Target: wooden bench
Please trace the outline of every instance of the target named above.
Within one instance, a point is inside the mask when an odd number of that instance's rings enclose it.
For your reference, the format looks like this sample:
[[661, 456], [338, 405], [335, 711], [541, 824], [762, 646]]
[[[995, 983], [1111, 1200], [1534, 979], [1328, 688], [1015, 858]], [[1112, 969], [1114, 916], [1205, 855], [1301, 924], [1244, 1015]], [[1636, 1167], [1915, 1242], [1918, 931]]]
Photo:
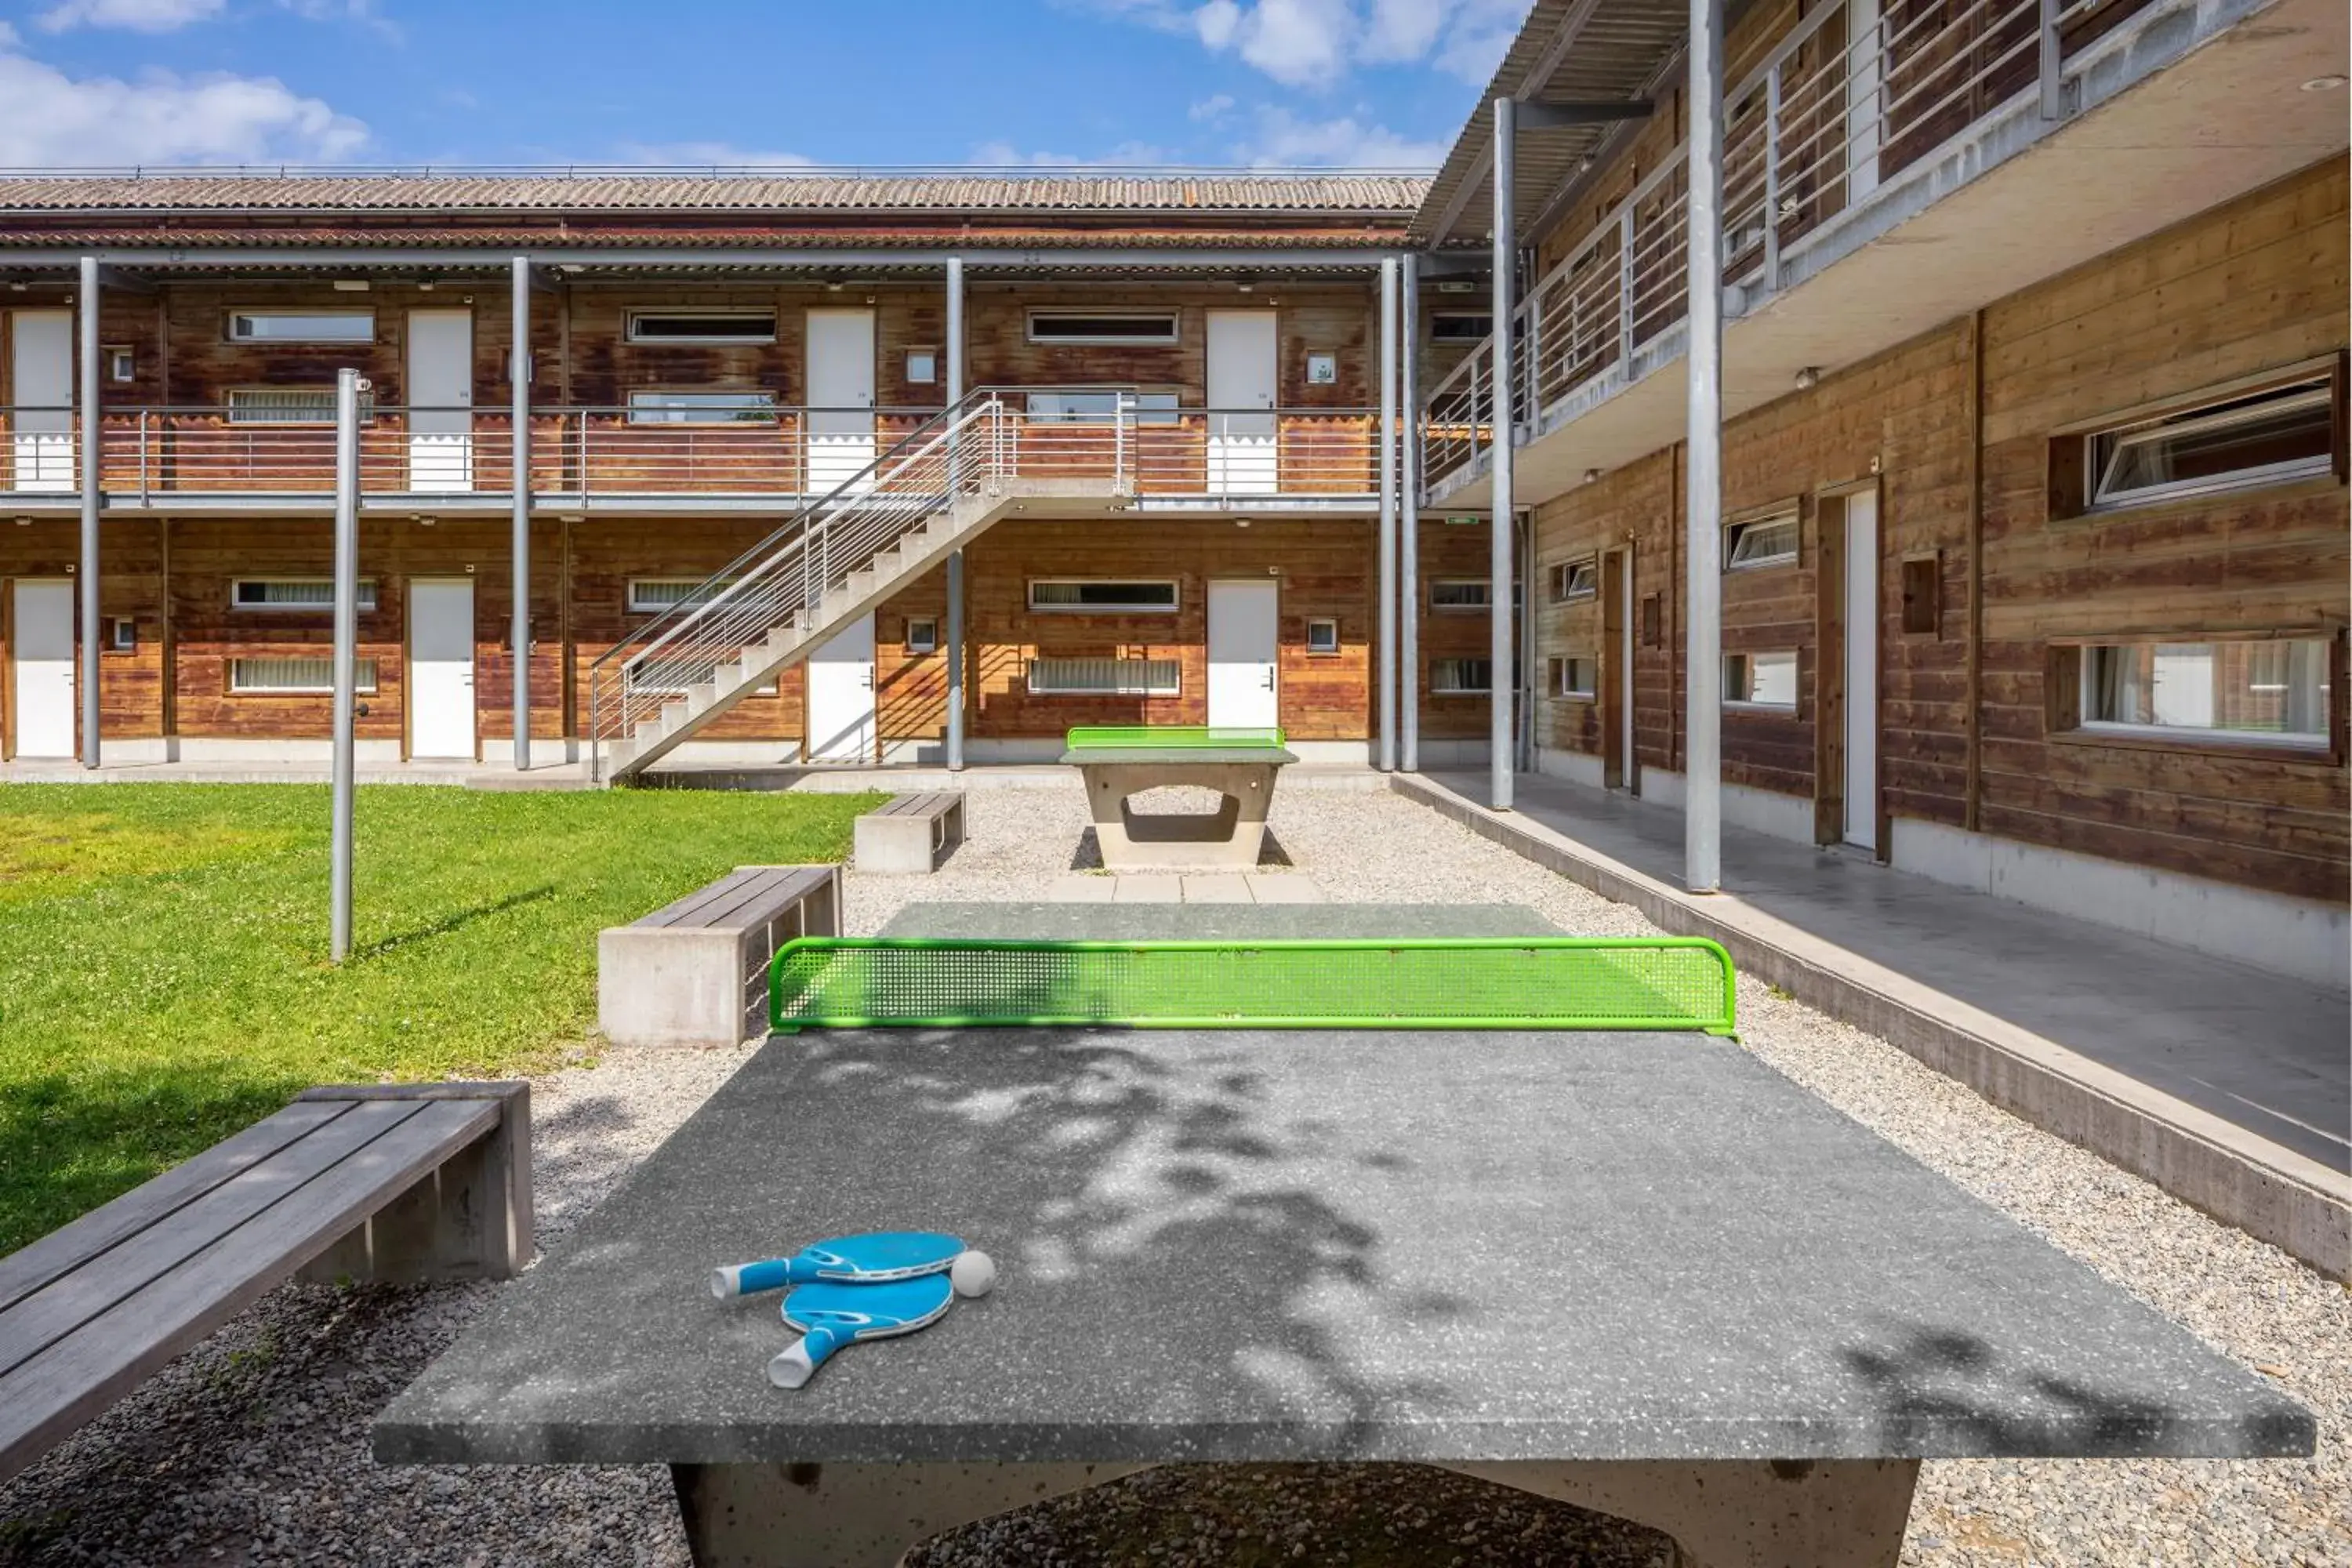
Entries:
[[599, 1024], [606, 1037], [618, 1044], [731, 1046], [767, 1034], [767, 967], [777, 947], [798, 935], [840, 935], [840, 867], [827, 866], [746, 867], [632, 923], [601, 931], [598, 951]]
[[860, 871], [881, 874], [929, 874], [935, 869], [939, 858], [964, 837], [964, 794], [961, 791], [901, 794], [878, 809], [857, 817], [854, 825], [854, 863]]
[[533, 1249], [527, 1083], [492, 1082], [343, 1087], [311, 1089], [277, 1113], [0, 1261], [0, 1481], [4, 1481], [264, 1294], [294, 1275], [394, 1282], [508, 1278], [520, 1271]]

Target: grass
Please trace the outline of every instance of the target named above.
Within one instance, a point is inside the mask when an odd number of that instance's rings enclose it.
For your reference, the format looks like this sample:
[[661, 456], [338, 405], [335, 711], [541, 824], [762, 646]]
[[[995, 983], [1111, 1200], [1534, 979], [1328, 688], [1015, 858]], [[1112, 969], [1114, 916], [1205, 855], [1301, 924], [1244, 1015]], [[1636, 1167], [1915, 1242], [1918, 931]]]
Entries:
[[356, 813], [354, 955], [341, 968], [328, 963], [329, 793], [323, 786], [0, 785], [0, 1256], [155, 1174], [320, 1083], [515, 1073], [549, 1062], [593, 1031], [596, 931], [634, 919], [741, 864], [841, 859], [854, 817], [882, 796], [661, 791], [500, 794], [409, 785], [362, 789]]

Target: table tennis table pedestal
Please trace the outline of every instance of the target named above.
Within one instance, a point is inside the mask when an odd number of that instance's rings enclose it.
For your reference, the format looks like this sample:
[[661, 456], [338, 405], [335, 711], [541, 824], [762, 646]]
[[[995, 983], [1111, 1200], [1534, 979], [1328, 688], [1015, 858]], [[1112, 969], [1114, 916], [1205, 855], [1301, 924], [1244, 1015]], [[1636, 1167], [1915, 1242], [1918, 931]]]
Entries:
[[[1438, 1462], [1438, 1468], [1618, 1517], [1673, 1536], [1687, 1568], [1895, 1568], [1901, 1553], [1919, 1461], [1872, 1460]], [[676, 1464], [671, 1470], [694, 1563], [700, 1568], [890, 1568], [918, 1542], [947, 1530], [1153, 1468], [1142, 1463]]]
[[[1109, 760], [1076, 752], [1065, 759], [1081, 772], [1104, 867], [1112, 872], [1183, 869], [1252, 869], [1258, 864], [1270, 801], [1280, 768], [1293, 759], [1285, 752], [1244, 760], [1209, 759], [1176, 752], [1159, 759]], [[1207, 788], [1224, 797], [1214, 813], [1137, 813], [1129, 805], [1129, 797], [1142, 791], [1180, 786]]]

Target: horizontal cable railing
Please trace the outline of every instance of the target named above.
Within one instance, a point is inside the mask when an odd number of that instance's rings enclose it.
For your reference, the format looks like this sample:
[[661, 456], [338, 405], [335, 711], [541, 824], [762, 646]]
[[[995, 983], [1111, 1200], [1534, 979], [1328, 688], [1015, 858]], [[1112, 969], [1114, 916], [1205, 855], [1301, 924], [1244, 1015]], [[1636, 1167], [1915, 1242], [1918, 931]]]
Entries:
[[[2071, 89], [2070, 66], [2085, 48], [2153, 0], [1965, 0], [1928, 7], [1876, 1], [1823, 6], [1800, 22], [1726, 96], [1723, 205], [1724, 279], [1761, 296], [1783, 287], [1785, 265], [1890, 181], [1940, 156], [1953, 142], [2026, 94], [2040, 94], [2045, 114], [2056, 118]], [[1511, 389], [1521, 423], [1610, 375], [1629, 376], [1649, 367], [1635, 359], [1683, 325], [1688, 298], [1686, 143], [1662, 161], [1528, 291], [1517, 307]], [[1488, 338], [1436, 385], [1420, 411], [1423, 475], [1433, 484], [1468, 468], [1492, 438], [1494, 353]]]

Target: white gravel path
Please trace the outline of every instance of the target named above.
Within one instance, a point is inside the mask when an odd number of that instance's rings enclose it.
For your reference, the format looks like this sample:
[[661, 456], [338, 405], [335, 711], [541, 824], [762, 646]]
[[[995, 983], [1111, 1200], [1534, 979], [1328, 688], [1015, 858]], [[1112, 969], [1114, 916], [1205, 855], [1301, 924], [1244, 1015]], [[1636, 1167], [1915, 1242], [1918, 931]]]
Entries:
[[[1936, 1462], [1924, 1467], [1904, 1568], [2243, 1563], [2352, 1568], [2352, 1292], [1988, 1104], [1884, 1043], [1742, 981], [1743, 1040], [1759, 1058], [2319, 1411], [2323, 1447], [2315, 1461]], [[366, 1422], [470, 1321], [495, 1286], [344, 1290], [289, 1285], [256, 1306], [0, 1491], [0, 1563], [685, 1563], [666, 1473], [656, 1468], [380, 1468], [368, 1458]], [[1253, 1539], [1297, 1562], [1494, 1564], [1583, 1561], [1576, 1521], [1510, 1500], [1482, 1533], [1476, 1497], [1441, 1479], [1366, 1489], [1309, 1467], [1237, 1483], [1194, 1475], [1139, 1478], [1089, 1505], [1061, 1503], [1016, 1522], [953, 1532], [921, 1553], [925, 1565], [1112, 1561], [1142, 1551], [1136, 1520], [1177, 1511], [1182, 1526], [1151, 1537], [1153, 1563], [1223, 1563]], [[1390, 794], [1297, 790], [1277, 796], [1271, 823], [1284, 855], [1334, 901], [1527, 903], [1571, 932], [1643, 933], [1647, 921]], [[550, 1246], [748, 1058], [742, 1051], [615, 1051], [534, 1082], [540, 1239]], [[910, 900], [1027, 900], [1077, 866], [1085, 802], [1075, 788], [972, 790], [967, 845], [932, 879], [848, 879], [849, 927], [872, 931]], [[1363, 1531], [1366, 1508], [1386, 1510], [1382, 1532]]]

